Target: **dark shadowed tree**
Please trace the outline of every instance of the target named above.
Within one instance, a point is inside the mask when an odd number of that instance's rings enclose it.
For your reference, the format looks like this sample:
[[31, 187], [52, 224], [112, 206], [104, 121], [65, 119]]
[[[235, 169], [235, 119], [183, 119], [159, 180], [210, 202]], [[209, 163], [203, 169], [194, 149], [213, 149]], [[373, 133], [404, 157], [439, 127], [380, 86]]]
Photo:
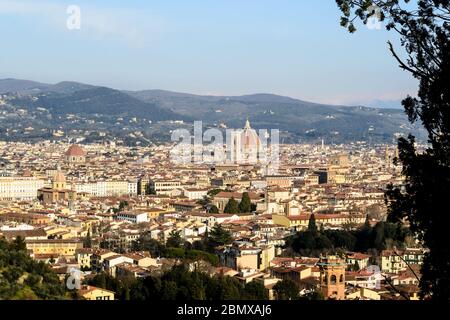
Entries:
[[262, 282], [252, 281], [246, 284], [245, 283], [244, 293], [242, 298], [246, 300], [267, 300], [269, 299], [268, 292], [264, 286]]
[[168, 247], [180, 248], [183, 243], [183, 241], [181, 237], [180, 231], [172, 230], [174, 231], [171, 231], [167, 240], [166, 245]]
[[308, 231], [312, 233], [310, 234], [316, 235], [318, 230], [317, 227], [315, 217], [312, 213], [309, 219], [308, 227]]
[[211, 230], [209, 233], [208, 238], [208, 243], [211, 248], [211, 249], [217, 246], [222, 245], [226, 245], [232, 243], [233, 240], [231, 235], [229, 231], [225, 230], [220, 224], [216, 224]]
[[238, 202], [232, 196], [228, 202], [225, 207], [224, 209], [224, 213], [235, 214], [235, 213], [239, 213], [239, 209]]
[[210, 213], [214, 213], [215, 214], [219, 213], [219, 208], [218, 210], [217, 206], [213, 205], [209, 208], [208, 212]]
[[429, 250], [425, 257], [422, 268], [421, 289], [422, 296], [440, 300], [448, 300], [450, 296], [450, 248], [442, 240], [447, 238], [447, 233], [450, 217], [442, 208], [448, 208], [448, 199], [450, 187], [450, 43], [450, 0], [419, 0], [415, 2], [403, 0], [390, 1], [386, 0], [335, 0], [343, 13], [341, 25], [348, 28], [351, 33], [355, 31], [354, 21], [359, 18], [365, 23], [374, 18], [384, 21], [387, 29], [396, 32], [400, 35], [403, 54], [398, 54], [391, 43], [387, 43], [391, 53], [402, 69], [408, 72], [419, 81], [417, 97], [407, 97], [401, 102], [411, 123], [420, 122], [428, 133], [428, 144], [425, 150], [417, 150], [414, 136], [399, 139], [398, 145], [400, 162], [405, 180], [402, 186], [389, 186], [386, 195], [389, 219], [407, 221], [415, 235]]
[[276, 294], [277, 299], [280, 300], [295, 300], [299, 298], [299, 288], [297, 284], [293, 281], [288, 279], [287, 279], [277, 282], [273, 288]]
[[239, 204], [239, 211], [243, 213], [247, 213], [252, 211], [251, 201], [249, 196], [248, 192], [244, 192], [242, 196], [241, 202]]
[[86, 236], [83, 241], [83, 244], [84, 248], [92, 248], [92, 241], [91, 236], [90, 229], [89, 229]]

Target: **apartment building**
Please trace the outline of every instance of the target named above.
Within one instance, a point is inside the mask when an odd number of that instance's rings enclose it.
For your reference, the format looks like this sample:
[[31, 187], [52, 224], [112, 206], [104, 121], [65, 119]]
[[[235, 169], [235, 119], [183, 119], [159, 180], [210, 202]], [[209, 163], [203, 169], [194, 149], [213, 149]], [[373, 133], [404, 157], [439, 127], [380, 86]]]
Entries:
[[154, 193], [158, 195], [171, 195], [172, 191], [177, 189], [181, 189], [181, 182], [177, 180], [149, 180], [148, 183], [148, 188], [150, 192], [150, 193]]
[[79, 240], [74, 240], [66, 239], [68, 240], [54, 239], [48, 239], [46, 240], [26, 240], [26, 245], [27, 249], [32, 251], [34, 255], [39, 254], [53, 254], [57, 256], [75, 256], [76, 250], [82, 248], [83, 248], [83, 243]]
[[147, 214], [148, 213], [144, 212], [125, 211], [121, 212], [120, 212], [115, 215], [115, 219], [121, 221], [127, 221], [133, 223], [149, 222], [148, 221], [149, 219]]
[[31, 200], [37, 198], [38, 189], [43, 188], [45, 183], [44, 180], [33, 177], [0, 177], [0, 200]]

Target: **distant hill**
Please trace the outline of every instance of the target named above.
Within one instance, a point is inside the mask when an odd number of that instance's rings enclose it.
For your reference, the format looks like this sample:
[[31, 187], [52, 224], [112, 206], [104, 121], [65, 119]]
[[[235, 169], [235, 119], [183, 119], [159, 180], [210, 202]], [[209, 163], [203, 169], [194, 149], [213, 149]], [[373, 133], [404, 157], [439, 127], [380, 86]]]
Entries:
[[[202, 120], [206, 127], [241, 128], [248, 116], [253, 127], [257, 129], [281, 129], [283, 142], [318, 141], [323, 138], [327, 141], [338, 143], [364, 140], [374, 142], [394, 142], [399, 135], [405, 135], [412, 132], [419, 138], [423, 137], [423, 132], [409, 123], [402, 109], [385, 109], [360, 106], [339, 106], [313, 103], [279, 95], [263, 93], [239, 96], [206, 96], [160, 90], [125, 91], [68, 81], [58, 83], [54, 85], [25, 80], [5, 79], [0, 81], [0, 93], [9, 92], [8, 102], [15, 108], [26, 108], [32, 113], [41, 108], [48, 110], [49, 114], [43, 116], [42, 112], [30, 117], [27, 122], [21, 116], [18, 120], [32, 127], [39, 118], [39, 127], [67, 125], [88, 130], [88, 126], [79, 123], [96, 123], [105, 130], [115, 135], [127, 129], [121, 128], [134, 120], [133, 130], [152, 131], [152, 137], [161, 136], [170, 137], [170, 130], [177, 127], [169, 124], [155, 124], [155, 122], [181, 120], [191, 124], [195, 120]], [[67, 115], [82, 115], [83, 121], [68, 120]], [[122, 122], [119, 118], [126, 118], [127, 123]], [[0, 119], [0, 131], [3, 126]]]
[[11, 92], [19, 92], [23, 93], [28, 92], [28, 93], [39, 92], [47, 90], [51, 87], [51, 85], [28, 80], [14, 79], [9, 78], [7, 79], [0, 79], [0, 94]]
[[82, 90], [93, 88], [97, 87], [95, 86], [76, 82], [68, 81], [64, 81], [53, 85], [51, 84], [44, 83], [27, 80], [15, 79], [0, 79], [0, 94], [10, 93], [31, 94], [35, 94], [43, 92], [71, 93]]
[[402, 109], [385, 109], [360, 106], [339, 106], [313, 103], [288, 97], [271, 94], [258, 94], [239, 96], [204, 96], [157, 90], [146, 90], [126, 93], [143, 101], [151, 102], [179, 114], [188, 115], [193, 118], [217, 125], [222, 123], [231, 128], [241, 127], [246, 118], [250, 118], [252, 125], [256, 128], [275, 128], [289, 132], [295, 139], [316, 140], [322, 137], [335, 141], [353, 141], [358, 140], [395, 141], [394, 135], [416, 132], [417, 128], [412, 127], [408, 121]]
[[[153, 121], [178, 119], [183, 117], [172, 112], [158, 107], [154, 104], [141, 101], [120, 91], [104, 87], [89, 86], [89, 88], [85, 90], [86, 85], [67, 83], [58, 84], [50, 90], [29, 96], [21, 96], [15, 99], [15, 103], [26, 106], [36, 108], [46, 108], [54, 115], [79, 114], [96, 114], [108, 116], [133, 117], [142, 117]], [[82, 89], [73, 91], [77, 87]]]

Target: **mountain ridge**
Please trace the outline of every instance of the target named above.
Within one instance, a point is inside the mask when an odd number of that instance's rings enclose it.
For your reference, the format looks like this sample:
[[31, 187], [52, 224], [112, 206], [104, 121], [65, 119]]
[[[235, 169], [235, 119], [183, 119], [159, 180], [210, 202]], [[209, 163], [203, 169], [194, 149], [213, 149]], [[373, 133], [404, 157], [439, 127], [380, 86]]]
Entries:
[[[252, 126], [256, 129], [279, 129], [284, 141], [291, 143], [317, 141], [323, 138], [336, 143], [360, 141], [385, 142], [394, 143], [398, 136], [414, 133], [420, 140], [422, 132], [415, 126], [411, 125], [402, 109], [386, 109], [357, 106], [330, 105], [310, 102], [274, 94], [260, 93], [237, 96], [207, 96], [156, 89], [151, 90], [131, 91], [121, 90], [69, 81], [64, 81], [53, 85], [25, 80], [3, 79], [0, 83], [0, 94], [6, 95], [6, 102], [14, 112], [26, 112], [30, 116], [27, 120], [12, 113], [0, 121], [0, 129], [14, 132], [18, 129], [5, 122], [10, 118], [19, 121], [19, 126], [23, 124], [23, 134], [19, 136], [25, 139], [32, 135], [24, 129], [37, 127], [44, 132], [58, 128], [59, 131], [72, 126], [72, 132], [83, 138], [83, 130], [91, 135], [94, 122], [96, 131], [104, 130], [103, 137], [132, 136], [132, 140], [139, 136], [141, 140], [158, 139], [162, 137], [166, 140], [170, 138], [171, 131], [180, 127], [188, 127], [196, 120], [202, 120], [206, 127], [229, 128], [241, 128], [246, 118], [250, 119]], [[15, 93], [5, 93], [6, 90], [18, 89]]]
[[[123, 92], [135, 97], [139, 97], [143, 100], [145, 100], [145, 95], [148, 94], [164, 96], [169, 96], [186, 97], [217, 100], [226, 99], [250, 101], [254, 102], [264, 97], [264, 101], [283, 102], [296, 102], [305, 103], [322, 106], [349, 107], [364, 107], [378, 109], [397, 109], [395, 108], [391, 108], [371, 106], [365, 106], [362, 104], [351, 105], [337, 104], [329, 104], [317, 102], [313, 102], [273, 93], [252, 93], [240, 95], [209, 95], [180, 92], [170, 90], [158, 89], [132, 90], [125, 90], [113, 88], [109, 88], [111, 89]], [[63, 92], [74, 92], [96, 87], [103, 87], [108, 88], [110, 87], [94, 85], [75, 81], [64, 80], [53, 84], [29, 80], [13, 78], [0, 79], [0, 94], [11, 93], [23, 93], [24, 89], [28, 94], [28, 90], [37, 89], [42, 91]], [[10, 82], [12, 83], [9, 87], [5, 82]], [[72, 86], [74, 90], [69, 90], [68, 86]], [[14, 90], [10, 87], [15, 85]], [[382, 102], [382, 100], [377, 100], [375, 101]]]

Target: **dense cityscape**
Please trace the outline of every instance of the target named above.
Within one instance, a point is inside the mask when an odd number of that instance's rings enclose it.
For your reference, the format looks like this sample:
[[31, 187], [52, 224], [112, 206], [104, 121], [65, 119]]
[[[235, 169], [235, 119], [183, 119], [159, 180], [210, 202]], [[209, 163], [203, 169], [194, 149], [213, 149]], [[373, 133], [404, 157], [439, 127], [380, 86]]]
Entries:
[[[30, 270], [17, 268], [8, 278], [0, 278], [0, 295], [4, 298], [70, 298], [94, 300], [163, 299], [298, 299], [383, 300], [418, 299], [421, 262], [426, 251], [410, 233], [406, 222], [388, 222], [384, 194], [388, 184], [400, 185], [402, 181], [401, 166], [394, 164], [399, 151], [392, 145], [370, 145], [363, 142], [345, 145], [309, 144], [279, 145], [279, 166], [276, 173], [270, 172], [263, 164], [256, 162], [175, 165], [170, 156], [175, 144], [152, 145], [147, 147], [130, 147], [117, 140], [101, 144], [83, 144], [79, 142], [43, 141], [39, 143], [2, 142], [0, 146], [0, 214], [1, 256], [12, 255], [8, 247], [20, 248], [23, 259], [32, 261]], [[244, 153], [259, 143], [258, 136], [248, 120], [241, 134]]]
[[0, 0], [0, 28], [3, 32], [0, 54], [0, 310], [19, 318], [82, 316], [113, 319], [136, 316], [183, 319], [222, 318], [292, 319], [305, 316], [338, 318], [379, 316], [398, 314], [404, 318], [426, 318], [450, 301], [450, 247], [448, 243], [450, 175], [450, 0], [349, 0], [321, 1], [275, 0], [180, 1], [114, 1]]

